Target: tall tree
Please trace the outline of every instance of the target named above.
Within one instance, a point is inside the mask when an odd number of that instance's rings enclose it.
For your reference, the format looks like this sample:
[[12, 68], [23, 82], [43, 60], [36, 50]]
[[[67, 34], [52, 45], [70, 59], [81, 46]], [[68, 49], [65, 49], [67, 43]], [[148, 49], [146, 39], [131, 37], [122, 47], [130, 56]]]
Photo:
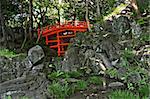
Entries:
[[32, 35], [33, 25], [33, 17], [32, 19], [33, 15], [33, 11], [32, 10], [33, 6], [32, 2], [34, 1], [30, 0], [29, 1], [29, 21], [30, 19], [29, 24], [29, 31], [30, 41], [32, 39]]
[[130, 0], [131, 4], [138, 15], [140, 15], [140, 13], [137, 5], [137, 1], [135, 0]]
[[100, 16], [100, 9], [99, 0], [96, 0], [96, 4], [97, 12], [97, 18], [101, 17]]
[[1, 26], [2, 34], [3, 35], [1, 41], [2, 42], [6, 40], [5, 29], [5, 24], [3, 15], [2, 10], [2, 1], [0, 1], [0, 20], [1, 24], [0, 22]]
[[89, 17], [88, 19], [89, 13], [89, 9], [88, 11], [89, 4], [89, 0], [86, 0], [86, 11], [85, 18], [88, 26], [88, 30], [91, 31], [90, 25], [89, 22]]

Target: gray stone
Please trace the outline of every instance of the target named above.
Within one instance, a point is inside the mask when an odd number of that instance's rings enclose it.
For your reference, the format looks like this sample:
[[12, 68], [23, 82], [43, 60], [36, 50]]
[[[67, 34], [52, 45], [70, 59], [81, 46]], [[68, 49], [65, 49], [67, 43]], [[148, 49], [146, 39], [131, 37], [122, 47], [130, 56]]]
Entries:
[[118, 82], [111, 82], [113, 83], [109, 83], [108, 87], [114, 88], [117, 87], [118, 88], [119, 87], [123, 87], [124, 85], [124, 83]]
[[30, 69], [33, 65], [30, 59], [28, 57], [26, 58], [21, 62], [22, 64], [21, 63], [22, 66], [21, 67], [25, 68], [29, 68]]
[[133, 37], [137, 38], [142, 34], [142, 30], [139, 24], [138, 25], [135, 21], [131, 23], [131, 26], [132, 32], [134, 36]]
[[62, 67], [60, 69], [63, 71], [75, 71], [80, 67], [80, 63], [78, 54], [79, 52], [78, 53], [78, 48], [77, 47], [73, 47], [73, 48], [68, 49], [66, 53], [65, 54], [64, 60], [62, 62]]
[[101, 24], [96, 23], [95, 22], [94, 27], [95, 32], [99, 32], [103, 30], [102, 26], [99, 25]]
[[32, 63], [33, 64], [37, 63], [39, 61], [43, 58], [44, 58], [45, 54], [44, 56], [44, 52], [42, 48], [43, 47], [41, 47], [38, 45], [35, 46], [30, 49], [29, 49], [28, 53], [28, 57]]
[[129, 81], [127, 82], [135, 83], [139, 83], [137, 82], [141, 81], [142, 78], [141, 77], [139, 73], [133, 73], [129, 75], [127, 79]]
[[44, 64], [40, 64], [35, 66], [32, 68], [33, 74], [34, 72], [38, 72], [42, 70], [43, 70], [44, 66]]
[[127, 69], [125, 67], [121, 67], [121, 65], [119, 68], [119, 65], [117, 70], [118, 72], [118, 77], [123, 80], [125, 79], [124, 76], [128, 74], [125, 73], [127, 73]]
[[129, 17], [123, 16], [121, 16], [113, 20], [112, 24], [112, 28], [113, 32], [114, 33], [121, 36], [123, 34], [125, 34], [125, 30], [126, 32], [129, 28], [130, 30], [130, 23], [128, 22], [130, 22], [128, 18]]

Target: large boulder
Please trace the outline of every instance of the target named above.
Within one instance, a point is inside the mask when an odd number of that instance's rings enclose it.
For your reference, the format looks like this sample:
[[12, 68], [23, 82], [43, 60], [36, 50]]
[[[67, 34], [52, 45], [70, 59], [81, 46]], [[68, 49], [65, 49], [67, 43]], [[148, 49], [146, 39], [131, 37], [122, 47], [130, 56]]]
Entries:
[[112, 28], [113, 32], [114, 33], [120, 36], [126, 33], [130, 28], [130, 19], [129, 21], [128, 17], [124, 16], [121, 16], [113, 20], [112, 24]]
[[61, 70], [64, 71], [76, 71], [78, 67], [79, 69], [80, 65], [81, 67], [78, 54], [79, 52], [78, 53], [79, 49], [77, 47], [73, 48], [75, 47], [71, 48], [66, 52], [63, 62], [62, 60], [62, 65]]
[[30, 49], [29, 49], [28, 53], [28, 57], [32, 63], [33, 64], [37, 63], [39, 61], [43, 58], [44, 58], [45, 54], [44, 56], [44, 52], [42, 48], [43, 47], [41, 47], [38, 45], [35, 46]]

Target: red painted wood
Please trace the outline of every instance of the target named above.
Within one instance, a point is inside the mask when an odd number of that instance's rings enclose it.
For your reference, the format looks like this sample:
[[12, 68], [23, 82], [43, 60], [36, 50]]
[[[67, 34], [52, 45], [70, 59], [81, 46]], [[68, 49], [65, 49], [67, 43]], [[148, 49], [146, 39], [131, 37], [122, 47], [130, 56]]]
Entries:
[[57, 40], [49, 40], [48, 43], [50, 43], [59, 42]]
[[59, 38], [71, 38], [77, 36], [75, 35], [67, 35], [63, 36], [59, 36]]
[[[43, 29], [38, 28], [38, 38], [40, 38], [40, 33], [42, 30], [42, 36], [46, 38], [46, 45], [47, 45], [51, 46], [49, 47], [52, 49], [56, 49], [58, 54], [58, 56], [63, 56], [65, 52], [67, 46], [70, 44], [69, 39], [74, 37], [76, 36], [76, 32], [86, 32], [88, 28], [87, 23], [83, 21], [69, 21], [71, 22], [66, 22], [63, 24], [59, 24], [59, 23], [55, 25], [52, 26], [48, 25], [47, 26], [42, 28]], [[66, 31], [70, 31], [74, 32], [72, 34], [68, 34], [62, 35], [62, 33], [68, 32]], [[56, 39], [51, 39], [51, 38], [55, 38]], [[48, 44], [53, 44], [51, 45]], [[67, 39], [67, 43], [66, 41]]]
[[58, 48], [58, 45], [54, 45], [49, 47], [53, 49], [54, 48]]
[[64, 43], [62, 44], [58, 44], [61, 46], [67, 46], [71, 43]]

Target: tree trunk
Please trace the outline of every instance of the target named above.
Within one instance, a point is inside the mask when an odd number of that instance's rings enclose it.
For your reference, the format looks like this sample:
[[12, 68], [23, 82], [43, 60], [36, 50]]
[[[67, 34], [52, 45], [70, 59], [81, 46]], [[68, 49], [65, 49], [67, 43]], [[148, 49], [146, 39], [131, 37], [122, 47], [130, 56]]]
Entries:
[[97, 12], [97, 20], [100, 16], [100, 11], [99, 0], [96, 0]]
[[4, 18], [2, 12], [2, 4], [1, 6], [2, 2], [1, 0], [0, 2], [0, 23], [1, 21], [0, 25], [1, 23], [2, 35], [3, 35], [1, 41], [2, 42], [6, 41], [5, 26], [4, 22], [5, 24]]
[[139, 17], [140, 15], [140, 13], [137, 5], [137, 1], [135, 0], [130, 0], [132, 6], [136, 12]]
[[23, 42], [21, 46], [21, 49], [23, 49], [27, 40], [27, 18], [25, 22], [25, 27], [23, 24], [24, 20], [23, 22], [23, 0], [21, 0], [21, 9], [22, 21], [22, 25], [21, 23], [23, 30], [24, 34], [24, 38]]
[[59, 23], [59, 25], [61, 20], [60, 15], [60, 9], [58, 7], [58, 13]]
[[86, 13], [85, 17], [87, 24], [89, 32], [90, 30], [91, 32], [90, 24], [89, 23], [88, 14], [89, 10], [88, 9], [89, 2], [90, 1], [86, 0]]
[[29, 24], [29, 32], [30, 40], [32, 40], [32, 36], [33, 24], [33, 17], [32, 19], [33, 14], [32, 9], [33, 5], [32, 4], [32, 0], [29, 0], [29, 15], [30, 13], [29, 17], [29, 21], [30, 19]]

